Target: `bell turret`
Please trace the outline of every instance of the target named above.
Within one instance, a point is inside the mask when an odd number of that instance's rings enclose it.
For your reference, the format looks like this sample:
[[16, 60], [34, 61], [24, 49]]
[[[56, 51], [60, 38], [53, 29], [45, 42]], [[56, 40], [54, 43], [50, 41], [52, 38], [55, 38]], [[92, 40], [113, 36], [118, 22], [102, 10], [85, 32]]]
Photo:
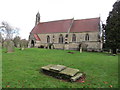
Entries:
[[35, 25], [37, 25], [40, 21], [40, 14], [39, 11], [36, 15], [36, 20]]

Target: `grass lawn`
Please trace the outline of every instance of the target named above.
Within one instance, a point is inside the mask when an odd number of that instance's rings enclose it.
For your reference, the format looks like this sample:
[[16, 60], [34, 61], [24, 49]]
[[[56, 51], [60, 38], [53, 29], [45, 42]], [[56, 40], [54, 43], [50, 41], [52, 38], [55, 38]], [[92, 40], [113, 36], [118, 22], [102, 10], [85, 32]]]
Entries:
[[[80, 53], [77, 51], [71, 51], [76, 53], [73, 54], [67, 53], [69, 51], [59, 50], [52, 50], [33, 48], [28, 48], [30, 49], [26, 49], [23, 51], [16, 49], [14, 53], [5, 53], [3, 49], [2, 58], [2, 63], [3, 67], [2, 76], [3, 74], [2, 81], [2, 87], [5, 88], [110, 88], [110, 84], [112, 88], [117, 88], [118, 86], [118, 56], [111, 56], [107, 54], [103, 53], [87, 52]], [[47, 65], [49, 64], [61, 64], [67, 66], [68, 66], [72, 64], [74, 65], [70, 66], [71, 68], [75, 68], [80, 70], [86, 73], [86, 78], [84, 83], [74, 82], [74, 83], [62, 81], [43, 74], [44, 73], [39, 72], [40, 67]]]

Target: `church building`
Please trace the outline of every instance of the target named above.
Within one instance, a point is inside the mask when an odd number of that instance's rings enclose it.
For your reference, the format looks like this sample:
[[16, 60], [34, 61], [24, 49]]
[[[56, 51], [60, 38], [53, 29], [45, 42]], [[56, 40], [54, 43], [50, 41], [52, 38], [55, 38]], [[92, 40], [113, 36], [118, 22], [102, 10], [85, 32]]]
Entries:
[[40, 16], [39, 11], [36, 16], [36, 19], [35, 26], [30, 33], [29, 40], [29, 47], [46, 48], [57, 49], [74, 50], [80, 50], [78, 49], [82, 48], [87, 51], [101, 51], [102, 49], [102, 44], [101, 33], [102, 29], [101, 26], [100, 17], [87, 19], [74, 20], [74, 18], [70, 19], [60, 20], [45, 22], [41, 22], [40, 20]]

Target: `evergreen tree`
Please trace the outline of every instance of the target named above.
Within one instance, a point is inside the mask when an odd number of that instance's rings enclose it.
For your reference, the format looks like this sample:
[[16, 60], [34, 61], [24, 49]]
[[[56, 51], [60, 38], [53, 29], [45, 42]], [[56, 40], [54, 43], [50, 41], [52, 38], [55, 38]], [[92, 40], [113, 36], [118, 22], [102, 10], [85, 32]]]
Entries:
[[20, 37], [18, 36], [16, 36], [13, 41], [15, 45], [15, 47], [19, 48], [20, 44]]
[[106, 45], [107, 48], [111, 49], [113, 54], [114, 54], [118, 53], [115, 51], [118, 49], [120, 49], [120, 0], [118, 0], [118, 1], [114, 3], [112, 11], [110, 12], [106, 22], [105, 31]]

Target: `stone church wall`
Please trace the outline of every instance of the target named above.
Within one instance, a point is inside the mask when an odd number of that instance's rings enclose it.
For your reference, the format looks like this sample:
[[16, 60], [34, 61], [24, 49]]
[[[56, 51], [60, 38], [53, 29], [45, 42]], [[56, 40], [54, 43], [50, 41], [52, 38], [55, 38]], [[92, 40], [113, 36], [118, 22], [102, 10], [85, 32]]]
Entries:
[[[47, 47], [48, 45], [47, 40], [47, 36], [51, 37], [50, 38], [50, 43], [53, 43], [55, 49], [64, 49], [65, 47], [65, 43], [64, 45], [65, 41], [65, 38], [66, 34], [68, 34], [68, 40], [67, 38], [68, 42], [67, 40], [69, 48], [69, 49], [74, 50], [79, 50], [79, 44], [83, 42], [83, 43], [88, 45], [87, 48], [89, 50], [95, 49], [96, 50], [102, 49], [102, 44], [103, 43], [99, 42], [99, 37], [98, 39], [99, 32], [80, 32], [82, 33], [68, 33], [70, 34], [67, 33], [58, 33], [44, 34], [38, 34], [38, 35], [41, 40], [42, 41], [37, 41], [35, 45], [36, 47], [40, 47], [41, 45]], [[60, 44], [59, 42], [59, 38], [60, 34], [62, 34], [64, 39], [63, 42], [63, 44]], [[76, 42], [72, 42], [72, 38], [73, 34], [77, 35], [76, 36]], [[86, 34], [89, 34], [89, 41], [86, 41], [85, 38]], [[53, 38], [54, 35], [54, 40]]]

